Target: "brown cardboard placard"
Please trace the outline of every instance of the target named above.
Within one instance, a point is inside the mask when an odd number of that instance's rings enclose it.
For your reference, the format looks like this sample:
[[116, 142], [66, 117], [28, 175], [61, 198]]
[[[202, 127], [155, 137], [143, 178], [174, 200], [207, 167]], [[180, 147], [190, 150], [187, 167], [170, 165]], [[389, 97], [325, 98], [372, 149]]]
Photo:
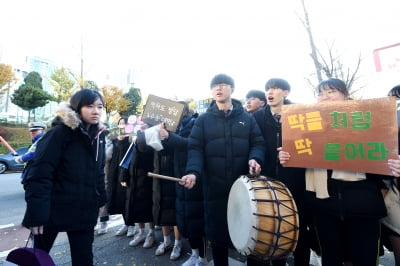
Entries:
[[386, 160], [398, 158], [398, 131], [396, 101], [395, 97], [386, 97], [377, 99], [336, 101], [311, 104], [298, 104], [284, 105], [282, 109], [282, 149], [290, 153], [291, 158], [284, 166], [293, 167], [336, 169], [379, 174], [392, 175]]
[[178, 102], [150, 94], [148, 97], [142, 117], [142, 120], [151, 126], [157, 125], [163, 121], [167, 130], [174, 132], [176, 132], [178, 126], [182, 117], [182, 113], [183, 111], [184, 105]]

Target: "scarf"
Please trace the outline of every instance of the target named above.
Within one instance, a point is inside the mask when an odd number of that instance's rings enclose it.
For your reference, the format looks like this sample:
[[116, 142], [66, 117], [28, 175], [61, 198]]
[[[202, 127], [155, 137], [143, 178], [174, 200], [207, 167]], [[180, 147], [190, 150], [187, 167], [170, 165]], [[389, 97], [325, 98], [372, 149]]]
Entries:
[[[328, 179], [327, 173], [327, 169], [306, 169], [306, 190], [309, 191], [316, 192], [316, 197], [320, 199], [330, 198], [328, 191], [327, 179]], [[348, 181], [348, 182], [364, 180], [366, 179], [365, 173], [352, 172], [348, 171], [336, 170], [332, 170], [332, 178], [337, 180]]]

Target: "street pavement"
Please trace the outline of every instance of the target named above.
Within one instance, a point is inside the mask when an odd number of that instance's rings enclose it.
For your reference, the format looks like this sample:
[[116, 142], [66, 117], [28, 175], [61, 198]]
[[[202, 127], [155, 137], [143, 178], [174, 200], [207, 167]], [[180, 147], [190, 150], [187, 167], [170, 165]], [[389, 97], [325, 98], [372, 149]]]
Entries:
[[[163, 238], [160, 230], [155, 230], [156, 241], [152, 248], [145, 249], [140, 245], [136, 247], [130, 247], [129, 242], [133, 238], [124, 236], [115, 236], [115, 233], [122, 224], [123, 221], [120, 215], [113, 215], [109, 222], [108, 233], [101, 235], [95, 235], [93, 248], [94, 252], [94, 261], [95, 265], [137, 266], [142, 265], [150, 266], [155, 265], [181, 265], [189, 258], [191, 250], [187, 241], [183, 240], [182, 256], [176, 262], [169, 259], [170, 252], [162, 256], [157, 256], [154, 254], [157, 247]], [[8, 253], [13, 249], [22, 245], [26, 240], [29, 234], [28, 230], [19, 226], [8, 227], [2, 226], [6, 228], [0, 228], [0, 265], [2, 265]], [[60, 233], [50, 253], [57, 266], [71, 266], [71, 261], [68, 240], [65, 233]], [[230, 250], [229, 266], [242, 266], [246, 265], [245, 258], [234, 250]], [[392, 253], [388, 253], [380, 259], [380, 265], [385, 266], [394, 266], [393, 257]], [[313, 255], [309, 265], [320, 266], [320, 261]], [[208, 255], [210, 261], [211, 253], [208, 249]], [[213, 266], [212, 259], [208, 265]], [[173, 230], [171, 234], [173, 239]], [[292, 262], [286, 265], [292, 265]]]
[[[169, 258], [170, 252], [162, 256], [156, 256], [155, 251], [158, 245], [163, 239], [161, 230], [155, 230], [156, 240], [152, 248], [145, 249], [140, 245], [136, 247], [130, 247], [129, 242], [134, 238], [123, 236], [115, 236], [115, 233], [123, 223], [121, 216], [116, 215], [110, 217], [107, 234], [97, 235], [95, 233], [95, 238], [93, 246], [94, 254], [94, 261], [95, 265], [137, 266], [142, 265], [150, 266], [153, 265], [182, 265], [190, 256], [191, 251], [187, 241], [183, 239], [182, 256], [177, 260], [172, 262]], [[5, 259], [8, 253], [13, 249], [20, 246], [24, 246], [30, 232], [25, 228], [18, 226], [7, 227], [2, 226], [6, 228], [0, 228], [0, 266]], [[57, 266], [71, 266], [70, 251], [66, 233], [60, 233], [57, 238], [53, 247], [50, 252], [50, 254]], [[235, 266], [244, 265], [242, 256], [234, 251], [231, 251], [229, 264]], [[171, 231], [172, 242], [173, 240], [173, 231]], [[212, 266], [212, 262], [208, 265]]]

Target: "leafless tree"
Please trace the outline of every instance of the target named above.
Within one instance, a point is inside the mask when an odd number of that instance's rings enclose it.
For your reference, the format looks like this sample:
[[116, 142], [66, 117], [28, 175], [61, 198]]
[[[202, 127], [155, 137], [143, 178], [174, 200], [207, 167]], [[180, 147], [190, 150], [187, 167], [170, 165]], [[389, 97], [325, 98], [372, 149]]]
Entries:
[[338, 78], [342, 80], [346, 83], [347, 87], [352, 94], [357, 90], [353, 89], [352, 91], [352, 87], [355, 82], [359, 78], [358, 73], [361, 64], [362, 58], [360, 53], [358, 57], [354, 68], [346, 67], [339, 53], [334, 47], [334, 42], [327, 47], [328, 55], [323, 55], [320, 50], [315, 43], [307, 8], [306, 9], [305, 0], [301, 0], [303, 11], [304, 12], [303, 16], [297, 15], [307, 32], [309, 39], [310, 46], [311, 50], [310, 56], [314, 62], [315, 72], [305, 79], [312, 89], [316, 88], [316, 83], [320, 83], [323, 79], [328, 78]]

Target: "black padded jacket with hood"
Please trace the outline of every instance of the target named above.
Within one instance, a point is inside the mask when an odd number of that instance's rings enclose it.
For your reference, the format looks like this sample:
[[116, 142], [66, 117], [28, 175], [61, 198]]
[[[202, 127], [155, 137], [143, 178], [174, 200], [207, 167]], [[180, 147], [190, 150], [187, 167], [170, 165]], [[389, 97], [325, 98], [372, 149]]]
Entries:
[[53, 122], [53, 126], [38, 143], [35, 156], [29, 167], [24, 184], [27, 207], [23, 221], [23, 226], [30, 227], [44, 225], [47, 231], [69, 231], [93, 229], [97, 222], [99, 207], [104, 206], [107, 200], [106, 196], [104, 179], [105, 143], [104, 126], [100, 124], [91, 127], [89, 132], [85, 130], [82, 122], [76, 113], [68, 104], [61, 104], [56, 112], [57, 116]]

